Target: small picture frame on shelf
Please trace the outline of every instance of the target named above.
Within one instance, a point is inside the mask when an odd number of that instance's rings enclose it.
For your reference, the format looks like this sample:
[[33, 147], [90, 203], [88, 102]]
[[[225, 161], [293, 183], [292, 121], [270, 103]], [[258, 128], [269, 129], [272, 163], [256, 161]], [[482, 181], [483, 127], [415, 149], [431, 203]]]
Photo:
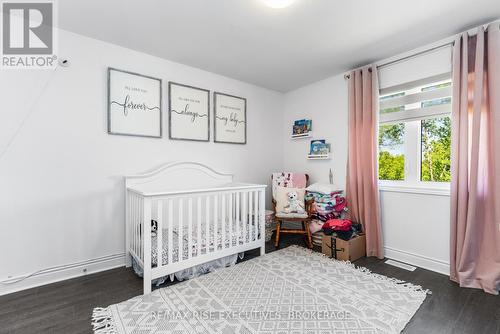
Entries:
[[312, 131], [312, 120], [308, 119], [302, 119], [300, 120], [296, 120], [294, 123], [292, 131], [292, 136], [304, 135]]
[[325, 142], [327, 141], [323, 139], [318, 139], [320, 140], [312, 140], [310, 143], [310, 150], [309, 154], [312, 155], [325, 155], [329, 154], [330, 150], [330, 144]]

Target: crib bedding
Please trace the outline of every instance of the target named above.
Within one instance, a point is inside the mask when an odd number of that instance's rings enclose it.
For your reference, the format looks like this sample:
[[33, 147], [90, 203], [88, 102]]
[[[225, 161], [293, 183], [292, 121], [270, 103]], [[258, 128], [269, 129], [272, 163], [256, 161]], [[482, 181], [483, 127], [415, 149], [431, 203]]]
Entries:
[[[238, 257], [242, 259], [245, 253], [241, 253], [237, 254], [230, 255], [220, 258], [204, 263], [176, 272], [173, 274], [177, 280], [181, 281], [194, 278], [199, 276], [213, 271], [217, 269], [227, 267], [236, 264]], [[143, 269], [135, 259], [132, 259], [132, 264], [134, 272], [140, 277], [143, 277]], [[166, 282], [170, 277], [168, 276], [165, 276], [152, 280], [152, 285], [159, 286]]]
[[[210, 272], [216, 269], [233, 265], [236, 263], [238, 257], [243, 258], [243, 253], [227, 256], [214, 260], [174, 273], [175, 277], [180, 281], [193, 278], [202, 274]], [[214, 246], [217, 245], [217, 249], [222, 249], [222, 227], [219, 222], [217, 229], [210, 224], [208, 238], [206, 234], [206, 226], [203, 224], [200, 232], [201, 251], [201, 255], [206, 253], [207, 241], [208, 243], [209, 252], [214, 250]], [[238, 241], [242, 245], [244, 235], [247, 242], [255, 240], [255, 232], [253, 223], [246, 225], [246, 229], [244, 234], [241, 223], [239, 234], [236, 229], [236, 223], [232, 227], [232, 233], [229, 233], [229, 223], [226, 222], [224, 244], [227, 247], [231, 241], [234, 247]], [[174, 227], [172, 231], [172, 241], [173, 245], [172, 262], [178, 261], [179, 238], [178, 227]], [[162, 229], [163, 250], [162, 251], [162, 261], [163, 265], [168, 264], [168, 229]], [[191, 248], [191, 252], [192, 256], [197, 256], [198, 250], [198, 236], [197, 227], [193, 227], [192, 233]], [[189, 232], [187, 227], [184, 227], [182, 235], [183, 245], [183, 259], [187, 259], [189, 245], [188, 240]], [[157, 247], [157, 235], [152, 236], [152, 267], [156, 267], [158, 262]], [[143, 269], [133, 258], [133, 269], [138, 276], [143, 277]], [[166, 276], [153, 280], [152, 284], [158, 286], [162, 284], [169, 278]]]
[[[189, 232], [188, 227], [184, 226], [182, 232], [182, 259], [188, 259], [189, 237], [191, 235], [191, 256], [198, 256], [198, 243], [201, 243], [201, 255], [206, 254], [207, 243], [208, 245], [209, 253], [215, 249], [221, 249], [224, 241], [224, 247], [229, 247], [230, 242], [232, 246], [243, 244], [245, 239], [246, 242], [256, 240], [255, 235], [254, 223], [245, 225], [245, 232], [240, 222], [239, 234], [234, 223], [232, 225], [232, 233], [230, 233], [230, 224], [226, 221], [225, 228], [225, 236], [223, 241], [222, 224], [218, 223], [216, 229], [211, 223], [209, 226], [208, 236], [204, 224], [201, 225], [200, 240], [198, 240], [198, 233], [197, 226], [193, 226], [191, 234]], [[179, 259], [179, 227], [174, 227], [172, 231], [172, 241], [173, 245], [172, 262], [177, 262]], [[168, 237], [168, 229], [163, 229], [162, 232], [163, 247], [162, 252], [162, 265], [168, 264], [168, 254], [169, 250]], [[157, 245], [157, 236], [152, 236], [152, 261], [153, 267], [156, 267], [158, 262]]]

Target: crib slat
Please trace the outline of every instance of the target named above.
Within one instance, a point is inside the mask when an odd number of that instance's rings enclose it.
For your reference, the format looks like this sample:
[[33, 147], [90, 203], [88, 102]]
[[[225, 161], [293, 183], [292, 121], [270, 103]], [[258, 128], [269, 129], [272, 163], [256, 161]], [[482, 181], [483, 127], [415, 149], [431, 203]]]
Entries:
[[157, 268], [161, 267], [163, 264], [163, 231], [162, 233], [163, 225], [163, 202], [164, 201], [161, 200], [157, 201]]
[[236, 235], [237, 237], [236, 242], [236, 246], [240, 245], [239, 244], [240, 236], [240, 217], [241, 219], [240, 212], [240, 192], [237, 192], [236, 195], [236, 208], [235, 212], [236, 220]]
[[226, 195], [222, 193], [221, 198], [221, 234], [222, 232], [221, 239], [221, 249], [222, 249], [226, 248], [225, 244], [226, 236], [225, 232], [226, 218]]
[[139, 195], [138, 200], [138, 221], [139, 231], [138, 242], [139, 242], [138, 246], [139, 256], [142, 261], [144, 261], [144, 251], [143, 253], [144, 247], [144, 238], [143, 209], [143, 205], [144, 203], [141, 197]]
[[146, 229], [145, 228], [146, 224], [144, 224], [144, 220], [145, 221], [142, 217], [144, 217], [144, 198], [141, 197], [140, 200], [141, 205], [139, 207], [141, 211], [141, 215], [140, 216], [143, 223], [142, 225], [141, 223], [142, 232], [141, 230], [142, 239], [143, 245], [142, 243], [141, 252], [141, 258], [144, 263], [146, 263], [145, 261], [146, 259], [144, 251], [145, 244], [144, 241], [145, 240], [144, 237], [146, 233]]
[[136, 255], [141, 259], [140, 249], [141, 247], [141, 242], [140, 238], [141, 234], [141, 226], [140, 228], [141, 223], [139, 219], [139, 199], [140, 198], [136, 197], [135, 202], [135, 220], [136, 240]]
[[183, 199], [179, 197], [178, 210], [179, 208], [178, 220], [179, 218], [178, 231], [178, 262], [182, 261], [183, 259], [183, 228], [182, 230], [183, 224]]
[[138, 202], [138, 215], [139, 235], [138, 239], [139, 241], [138, 249], [139, 251], [139, 256], [142, 261], [144, 261], [144, 228], [143, 211], [143, 207], [144, 203], [142, 198], [139, 195]]
[[213, 229], [214, 229], [213, 234], [213, 251], [216, 251], [218, 246], [217, 242], [218, 228], [218, 194], [215, 194], [213, 195], [214, 199], [214, 211], [213, 209], [214, 214]]
[[168, 243], [167, 247], [168, 259], [168, 265], [172, 264], [173, 250], [173, 200], [169, 198], [168, 203]]
[[152, 207], [152, 200], [149, 196], [145, 198], [141, 198], [143, 203], [142, 208], [143, 213], [142, 217], [143, 237], [143, 264], [144, 262], [143, 271], [143, 290], [146, 295], [151, 292], [152, 267], [151, 254], [152, 256], [151, 239], [151, 229]]
[[135, 232], [136, 228], [135, 213], [135, 195], [134, 193], [130, 193], [130, 203], [131, 211], [130, 215], [131, 219], [131, 248], [134, 253], [135, 253], [135, 240], [136, 236]]
[[140, 204], [139, 197], [135, 195], [135, 225], [136, 243], [135, 248], [136, 256], [138, 256], [140, 260], [141, 258], [142, 260], [141, 255], [140, 249], [142, 248], [141, 243], [141, 238], [140, 240], [141, 234], [141, 223], [139, 215], [140, 213]]
[[257, 241], [258, 237], [258, 227], [259, 213], [259, 209], [258, 192], [256, 191], [254, 191], [254, 200], [255, 206], [253, 219], [254, 229], [254, 241]]
[[139, 209], [138, 198], [135, 194], [134, 196], [134, 223], [135, 245], [134, 250], [136, 255], [140, 258], [140, 254], [138, 249], [139, 247], [139, 242], [140, 222], [138, 219], [138, 214]]
[[252, 239], [252, 222], [253, 204], [253, 192], [248, 192], [248, 200], [249, 204], [248, 209], [248, 216], [247, 214], [248, 220], [248, 241], [251, 241]]
[[131, 193], [131, 208], [132, 234], [132, 249], [136, 254], [136, 228], [137, 230], [136, 220], [135, 213], [136, 215], [135, 198], [135, 194]]
[[209, 234], [210, 214], [210, 196], [207, 196], [206, 198], [205, 223], [205, 230], [206, 228], [205, 237], [205, 245], [206, 249], [205, 254], [208, 254], [209, 252]]
[[197, 256], [200, 256], [201, 254], [201, 227], [202, 229], [201, 220], [201, 213], [202, 215], [201, 206], [201, 197], [198, 197], [197, 200], [197, 252]]
[[233, 193], [229, 193], [229, 195], [227, 201], [227, 216], [228, 214], [227, 221], [228, 229], [230, 229], [226, 232], [228, 233], [229, 244], [229, 248], [233, 247], [233, 197]]
[[251, 223], [252, 223], [253, 203], [253, 199], [251, 190], [247, 192], [248, 199], [248, 203], [247, 222], [247, 230], [248, 228], [247, 235], [247, 241], [249, 242], [251, 241], [252, 227]]
[[188, 237], [187, 235], [188, 241], [188, 259], [190, 259], [192, 255], [192, 243], [193, 235], [192, 230], [193, 210], [192, 199], [191, 196], [188, 200]]
[[[259, 220], [258, 218], [259, 225], [260, 239], [264, 239], [265, 237], [265, 194], [264, 190], [260, 190], [259, 193]], [[260, 251], [260, 255], [264, 255], [265, 253], [265, 246], [262, 242], [262, 245]]]
[[247, 219], [248, 209], [247, 204], [248, 206], [247, 197], [248, 193], [247, 192], [243, 192], [242, 195], [242, 206], [243, 204], [242, 211], [242, 216], [243, 214], [242, 220], [243, 240], [244, 245], [247, 241], [247, 233], [246, 235], [247, 229]]
[[129, 191], [126, 190], [125, 195], [125, 199], [126, 203], [125, 203], [126, 227], [126, 242], [125, 249], [126, 267], [130, 267], [130, 263], [129, 263], [131, 255], [129, 254], [131, 242], [131, 224], [130, 217], [131, 207], [130, 205], [131, 203]]
[[248, 240], [249, 242], [252, 241], [254, 229], [253, 228], [253, 216], [256, 203], [254, 201], [254, 195], [253, 191], [249, 191], [251, 192], [248, 192], [249, 199], [249, 203], [248, 222]]
[[135, 210], [136, 212], [135, 203], [135, 194], [131, 193], [130, 197], [131, 203], [131, 223], [132, 243], [132, 249], [136, 254], [136, 229]]
[[233, 193], [231, 193], [230, 192], [228, 201], [229, 209], [228, 207], [229, 221], [229, 247], [230, 249], [233, 245], [232, 246], [233, 234], [233, 215], [234, 217], [233, 208]]
[[142, 259], [140, 249], [142, 248], [141, 243], [141, 221], [139, 216], [140, 214], [140, 201], [138, 196], [136, 196], [135, 201], [135, 223], [136, 243], [135, 247], [136, 255], [140, 258], [138, 259]]

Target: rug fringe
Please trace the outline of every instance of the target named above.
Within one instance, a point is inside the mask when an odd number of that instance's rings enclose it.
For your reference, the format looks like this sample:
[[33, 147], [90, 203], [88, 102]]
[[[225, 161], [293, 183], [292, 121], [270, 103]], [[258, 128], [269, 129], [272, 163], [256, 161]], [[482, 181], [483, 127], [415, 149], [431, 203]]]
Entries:
[[112, 317], [112, 313], [110, 308], [103, 308], [97, 307], [99, 308], [94, 308], [92, 316], [92, 324], [93, 330], [95, 334], [117, 334], [116, 328]]
[[[408, 290], [409, 293], [413, 295], [420, 295], [433, 294], [429, 289], [424, 289], [422, 286], [394, 278], [388, 277], [380, 274], [374, 273], [369, 269], [361, 266], [356, 267], [352, 262], [339, 260], [334, 259], [338, 264], [345, 267], [365, 274], [366, 275], [383, 282], [387, 282], [392, 283], [400, 287], [403, 287]], [[328, 256], [322, 253], [317, 252], [313, 250], [296, 245], [292, 245], [288, 247], [299, 248], [312, 254], [321, 257], [325, 259], [333, 259]]]

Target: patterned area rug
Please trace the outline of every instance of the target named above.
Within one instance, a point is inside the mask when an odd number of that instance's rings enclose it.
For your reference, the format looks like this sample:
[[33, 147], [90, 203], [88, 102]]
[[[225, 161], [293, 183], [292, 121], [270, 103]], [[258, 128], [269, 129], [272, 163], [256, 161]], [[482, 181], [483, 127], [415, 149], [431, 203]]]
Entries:
[[156, 290], [148, 295], [135, 297], [127, 301], [104, 308], [95, 308], [93, 314], [93, 327], [96, 334], [109, 333], [282, 333], [399, 333], [407, 324], [425, 299], [427, 291], [417, 286], [373, 273], [365, 268], [355, 268], [354, 264], [334, 260], [301, 247], [293, 246], [287, 248], [168, 287]]

